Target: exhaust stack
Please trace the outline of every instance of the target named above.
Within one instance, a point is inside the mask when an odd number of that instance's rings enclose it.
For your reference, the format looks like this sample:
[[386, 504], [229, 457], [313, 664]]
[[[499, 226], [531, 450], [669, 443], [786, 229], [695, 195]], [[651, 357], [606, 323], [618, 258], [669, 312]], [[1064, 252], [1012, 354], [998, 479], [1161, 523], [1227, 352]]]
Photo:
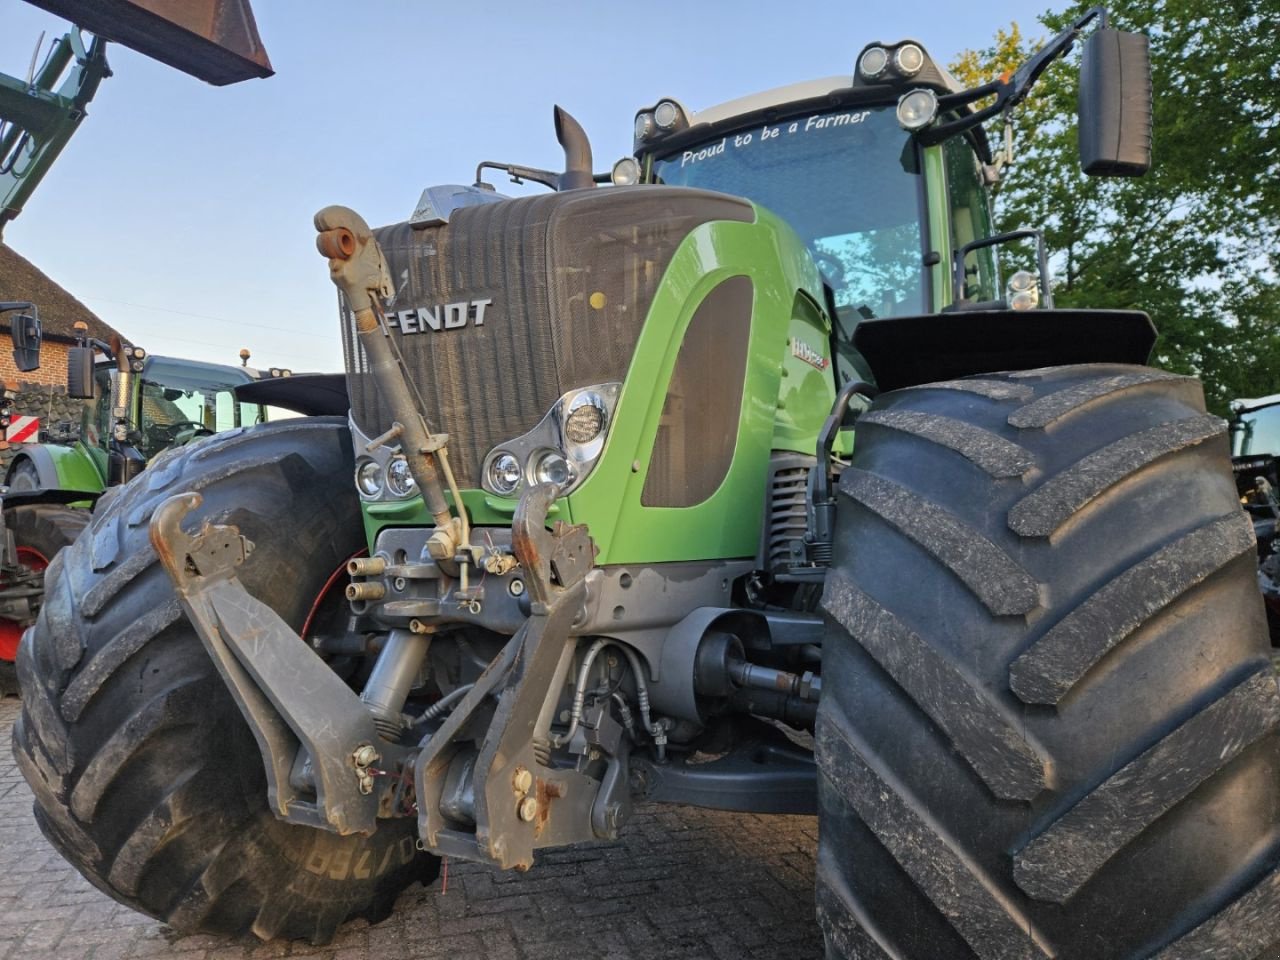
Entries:
[[588, 137], [580, 124], [565, 110], [558, 105], [554, 107], [554, 120], [557, 139], [565, 151], [565, 171], [558, 176], [557, 190], [563, 190], [589, 188], [595, 186], [592, 162], [592, 152]]

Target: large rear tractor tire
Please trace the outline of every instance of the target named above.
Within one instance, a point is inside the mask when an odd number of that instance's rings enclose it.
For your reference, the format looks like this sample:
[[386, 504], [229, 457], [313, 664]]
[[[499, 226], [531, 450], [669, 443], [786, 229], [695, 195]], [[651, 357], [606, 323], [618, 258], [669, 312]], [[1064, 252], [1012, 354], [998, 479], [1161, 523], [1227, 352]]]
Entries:
[[1230, 474], [1224, 422], [1206, 414], [1200, 386], [1191, 379], [1140, 367], [1095, 365], [982, 376], [886, 393], [859, 420], [853, 465], [843, 473], [835, 558], [822, 601], [828, 620], [816, 738], [821, 780], [817, 907], [830, 958], [1133, 960], [1239, 960], [1274, 956], [1280, 933], [1280, 702], [1254, 570], [1254, 538]]
[[[73, 542], [89, 521], [89, 511], [56, 504], [36, 504], [15, 507], [5, 511], [5, 525], [13, 535], [18, 562], [33, 571], [44, 570], [58, 553]], [[0, 617], [0, 697], [19, 693], [15, 661], [26, 624]]]
[[85, 534], [49, 567], [46, 606], [20, 650], [18, 664], [25, 700], [14, 734], [15, 755], [35, 795], [36, 820], [52, 844], [91, 882], [119, 901], [184, 931], [328, 941], [347, 918], [382, 919], [408, 884], [435, 880], [439, 860], [417, 850], [413, 819], [383, 820], [372, 837], [342, 836], [277, 820], [268, 809], [263, 763], [256, 742], [197, 635], [191, 628], [148, 540], [148, 523], [156, 506], [177, 492], [199, 490], [205, 503], [187, 522], [193, 530], [205, 518], [236, 524], [256, 547], [238, 573], [246, 588], [299, 631], [326, 592], [329, 579], [364, 543], [359, 507], [353, 490], [351, 441], [344, 422], [328, 418], [292, 420], [224, 433], [164, 454], [139, 478], [103, 503]]

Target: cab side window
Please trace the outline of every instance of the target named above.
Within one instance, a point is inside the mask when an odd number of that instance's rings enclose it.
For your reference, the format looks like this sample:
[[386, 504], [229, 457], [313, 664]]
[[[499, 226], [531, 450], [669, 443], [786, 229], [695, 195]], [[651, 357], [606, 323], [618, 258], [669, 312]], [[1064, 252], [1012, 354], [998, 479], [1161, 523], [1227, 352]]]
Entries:
[[[947, 141], [943, 147], [948, 186], [953, 248], [957, 250], [966, 244], [992, 235], [992, 220], [987, 194], [983, 187], [981, 166], [971, 145], [965, 137], [957, 136]], [[994, 247], [986, 247], [969, 253], [965, 260], [965, 298], [974, 301], [989, 301], [998, 298], [999, 281]]]

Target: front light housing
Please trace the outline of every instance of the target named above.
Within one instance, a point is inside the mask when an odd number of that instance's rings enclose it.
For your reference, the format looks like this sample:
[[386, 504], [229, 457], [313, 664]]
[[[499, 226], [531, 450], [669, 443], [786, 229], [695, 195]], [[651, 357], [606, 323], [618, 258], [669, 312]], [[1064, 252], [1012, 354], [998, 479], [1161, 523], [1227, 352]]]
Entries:
[[678, 105], [673, 100], [662, 100], [656, 106], [653, 113], [654, 121], [658, 128], [664, 131], [670, 131], [676, 126], [680, 119], [681, 111]]
[[406, 460], [403, 456], [396, 456], [389, 464], [385, 473], [385, 483], [387, 491], [394, 497], [403, 499], [415, 495], [417, 491], [417, 486]]
[[503, 443], [487, 454], [481, 472], [481, 484], [487, 492], [505, 497], [514, 496], [522, 483], [533, 484], [551, 482], [558, 485], [562, 496], [584, 482], [603, 452], [622, 384], [614, 382], [585, 387], [563, 394], [537, 425], [524, 435]]
[[858, 69], [863, 78], [869, 80], [877, 78], [883, 73], [889, 62], [889, 55], [883, 47], [873, 46], [866, 49], [859, 58]]
[[1021, 270], [1014, 273], [1010, 278], [1007, 284], [1007, 292], [1009, 296], [1009, 308], [1018, 311], [1025, 311], [1033, 309], [1039, 306], [1040, 300], [1039, 281], [1036, 275], [1028, 271]]
[[600, 396], [589, 391], [581, 391], [567, 405], [563, 426], [564, 437], [568, 444], [583, 446], [591, 444], [603, 435], [607, 422], [607, 413], [604, 400]]
[[913, 43], [907, 43], [897, 49], [893, 56], [893, 63], [896, 70], [905, 77], [913, 76], [921, 70], [925, 62], [925, 55], [921, 47]]
[[897, 119], [903, 128], [912, 132], [922, 129], [930, 124], [938, 113], [938, 100], [936, 94], [928, 89], [921, 88], [909, 92], [900, 99], [897, 108]]
[[537, 483], [552, 483], [562, 489], [571, 486], [576, 477], [576, 472], [571, 464], [561, 453], [554, 451], [548, 451], [538, 454], [534, 468], [534, 475]]
[[519, 489], [523, 476], [523, 472], [519, 460], [509, 452], [499, 451], [496, 455], [491, 457], [485, 471], [485, 483], [494, 492], [508, 497]]
[[1021, 270], [1014, 273], [1010, 278], [1007, 285], [1009, 291], [1013, 293], [1022, 292], [1034, 289], [1037, 284], [1036, 277], [1028, 271]]
[[641, 169], [639, 163], [632, 157], [624, 157], [614, 164], [611, 173], [611, 182], [617, 186], [628, 186], [637, 184], [641, 176]]
[[383, 489], [384, 479], [383, 468], [375, 460], [363, 458], [357, 462], [355, 473], [355, 482], [358, 492], [362, 498], [371, 500], [379, 497]]

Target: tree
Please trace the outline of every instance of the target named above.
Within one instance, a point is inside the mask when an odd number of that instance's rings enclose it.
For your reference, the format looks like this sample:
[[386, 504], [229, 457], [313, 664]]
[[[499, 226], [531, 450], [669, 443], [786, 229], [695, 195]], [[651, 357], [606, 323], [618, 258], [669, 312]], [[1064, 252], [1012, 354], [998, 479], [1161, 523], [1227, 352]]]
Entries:
[[[1211, 407], [1223, 413], [1230, 398], [1280, 392], [1280, 290], [1277, 286], [1280, 232], [1280, 0], [1119, 0], [1111, 5], [1111, 26], [1145, 33], [1150, 37], [1153, 70], [1155, 143], [1153, 168], [1143, 179], [1088, 179], [1079, 172], [1074, 122], [1079, 71], [1052, 65], [1016, 116], [1016, 161], [1007, 167], [995, 206], [1000, 229], [1039, 224], [1054, 255], [1057, 305], [1146, 309], [1161, 331], [1154, 358], [1161, 366], [1203, 377]], [[1016, 25], [998, 32], [990, 49], [961, 54], [952, 69], [966, 86], [981, 82], [1021, 63], [1040, 43], [1028, 41]], [[1061, 12], [1043, 14], [1040, 22], [1054, 34], [1090, 8], [1077, 2]]]

